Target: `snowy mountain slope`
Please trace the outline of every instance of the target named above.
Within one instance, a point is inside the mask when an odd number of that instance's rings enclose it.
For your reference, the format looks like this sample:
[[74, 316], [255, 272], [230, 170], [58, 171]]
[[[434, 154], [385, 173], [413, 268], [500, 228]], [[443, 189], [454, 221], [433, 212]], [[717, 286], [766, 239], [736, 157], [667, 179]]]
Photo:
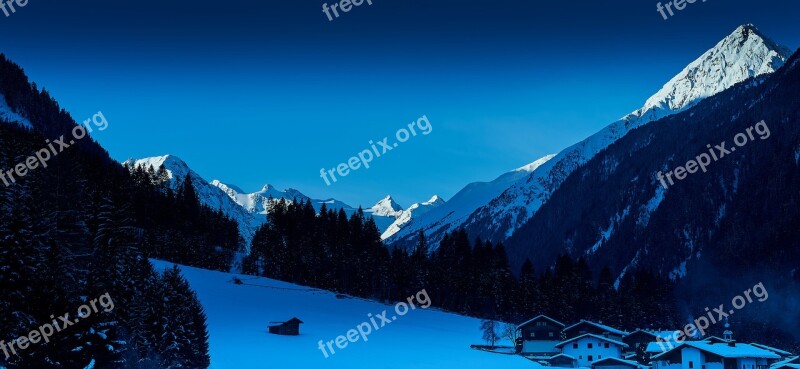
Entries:
[[396, 220], [404, 211], [403, 207], [398, 204], [389, 194], [388, 196], [378, 202], [370, 208], [364, 209], [364, 213], [373, 217], [379, 230], [382, 232], [395, 222]]
[[201, 202], [213, 209], [220, 209], [228, 216], [238, 222], [240, 233], [248, 245], [257, 228], [266, 221], [266, 217], [252, 213], [238, 204], [227, 194], [208, 182], [195, 172], [181, 159], [172, 155], [163, 155], [165, 156], [152, 157], [141, 159], [129, 159], [122, 164], [130, 168], [140, 167], [147, 168], [151, 167], [156, 171], [163, 166], [168, 174], [170, 181], [170, 185], [175, 191], [188, 173], [193, 185]]
[[16, 112], [9, 106], [6, 101], [4, 96], [0, 93], [0, 122], [15, 123], [23, 126], [27, 128], [33, 128], [33, 126], [29, 120]]
[[[536, 368], [540, 366], [519, 356], [488, 353], [470, 349], [470, 344], [481, 344], [480, 320], [430, 309], [412, 310], [371, 333], [366, 342], [359, 340], [336, 352], [327, 359], [318, 348], [318, 342], [334, 340], [364, 322], [387, 309], [387, 318], [394, 314], [393, 306], [355, 298], [339, 298], [333, 293], [269, 279], [240, 276], [246, 285], [234, 285], [229, 274], [182, 266], [183, 274], [197, 293], [207, 315], [210, 340], [211, 369], [260, 369], [270, 367], [350, 369], [406, 369], [410, 368], [423, 369], [457, 368], [464, 369], [490, 369], [495, 368], [514, 369]], [[283, 336], [267, 334], [267, 327], [270, 322], [287, 320], [295, 316], [303, 321], [299, 336]], [[156, 270], [162, 271], [173, 264], [153, 260]], [[510, 341], [498, 343], [510, 346]]]
[[324, 203], [328, 209], [338, 210], [343, 208], [348, 215], [358, 210], [336, 199], [328, 199], [324, 200], [312, 199], [295, 189], [278, 190], [273, 186], [269, 184], [264, 185], [261, 190], [251, 193], [246, 193], [237, 186], [225, 184], [217, 180], [214, 180], [209, 183], [218, 188], [228, 195], [233, 200], [252, 214], [266, 215], [269, 204], [270, 197], [275, 201], [283, 199], [290, 203], [296, 200], [303, 202], [307, 200], [311, 201], [314, 208], [319, 211]]
[[615, 122], [583, 141], [564, 150], [525, 179], [516, 184], [486, 205], [474, 212], [463, 224], [472, 235], [495, 241], [501, 241], [509, 237], [536, 212], [549, 197], [572, 172], [611, 144], [636, 128], [659, 119], [688, 109], [704, 99], [727, 89], [740, 82], [773, 72], [782, 66], [790, 55], [790, 51], [761, 34], [753, 25], [743, 25], [695, 60], [668, 82], [658, 92], [648, 99], [643, 107]]
[[421, 203], [416, 203], [412, 205], [406, 210], [400, 212], [396, 217], [395, 221], [385, 228], [382, 235], [382, 239], [388, 238], [395, 234], [407, 224], [418, 217], [422, 216], [432, 210], [446, 204], [445, 200], [435, 194], [432, 198], [425, 202]]
[[383, 235], [384, 240], [390, 244], [405, 245], [413, 245], [419, 230], [424, 230], [433, 242], [438, 242], [439, 237], [445, 232], [453, 230], [465, 220], [473, 211], [486, 204], [518, 181], [526, 178], [555, 155], [548, 155], [524, 166], [503, 174], [491, 182], [474, 182], [467, 185], [457, 193], [449, 201], [426, 212], [413, 217], [408, 220], [399, 218]]
[[[156, 171], [162, 166], [166, 169], [172, 188], [176, 189], [185, 176], [189, 174], [201, 202], [214, 209], [220, 209], [227, 215], [238, 222], [240, 233], [248, 245], [257, 229], [266, 222], [266, 216], [270, 197], [275, 201], [283, 198], [288, 202], [310, 200], [315, 209], [319, 211], [324, 203], [328, 209], [337, 210], [342, 209], [349, 216], [355, 213], [358, 209], [336, 199], [312, 199], [295, 189], [278, 190], [269, 184], [263, 186], [261, 190], [251, 193], [247, 193], [235, 185], [229, 185], [217, 180], [207, 181], [194, 171], [181, 159], [172, 155], [159, 156], [141, 159], [130, 159], [123, 164], [132, 167], [152, 167]], [[382, 231], [394, 221], [396, 217], [375, 216], [376, 222]], [[372, 215], [365, 211], [366, 216]]]

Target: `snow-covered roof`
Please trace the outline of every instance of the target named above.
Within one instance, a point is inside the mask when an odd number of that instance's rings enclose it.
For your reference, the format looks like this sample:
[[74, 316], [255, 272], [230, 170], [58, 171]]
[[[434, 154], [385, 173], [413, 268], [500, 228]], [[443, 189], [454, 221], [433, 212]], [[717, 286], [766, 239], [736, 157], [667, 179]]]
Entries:
[[562, 353], [551, 357], [550, 358], [551, 360], [556, 358], [560, 358], [561, 357], [573, 360], [575, 360], [575, 357], [565, 354]]
[[800, 364], [800, 356], [795, 356], [788, 358], [785, 360], [778, 362], [775, 363], [771, 365], [771, 368], [778, 368], [784, 366], [788, 364]]
[[550, 321], [562, 327], [566, 327], [564, 326], [566, 325], [556, 320], [545, 315], [539, 315], [529, 320], [518, 325], [518, 329], [521, 329], [522, 327], [527, 325], [533, 322], [541, 319], [545, 319]]
[[565, 345], [571, 342], [579, 340], [586, 338], [593, 338], [618, 345], [622, 347], [628, 347], [628, 345], [622, 342], [601, 336], [593, 334], [584, 334], [558, 343], [555, 347], [560, 347]]
[[765, 345], [756, 343], [750, 343], [750, 345], [763, 349], [774, 352], [775, 353], [782, 356], [789, 356], [793, 354], [790, 352]]
[[673, 348], [676, 347], [676, 343], [666, 341], [664, 342], [650, 342], [647, 347], [645, 351], [648, 353], [655, 353], [664, 352], [668, 351]]
[[623, 336], [627, 335], [627, 332], [599, 323], [594, 322], [586, 320], [581, 320], [581, 321], [570, 326], [564, 329], [564, 331], [567, 331], [582, 324], [588, 324], [613, 334], [617, 334], [618, 335]]
[[789, 364], [774, 365], [769, 368], [776, 369], [784, 368], [793, 369], [800, 369], [800, 364], [795, 364], [787, 363]]
[[627, 365], [635, 367], [639, 367], [640, 365], [638, 362], [611, 357], [605, 357], [607, 358], [600, 359], [595, 361], [591, 363], [592, 366], [596, 365], [602, 362], [608, 361], [612, 361], [620, 364]]
[[675, 331], [664, 331], [648, 330], [638, 329], [634, 331], [627, 334], [626, 337], [635, 334], [639, 332], [644, 333], [653, 337], [654, 338], [660, 338], [664, 341], [668, 341], [673, 339]]
[[685, 347], [690, 347], [725, 358], [753, 358], [780, 359], [780, 356], [770, 351], [747, 344], [741, 343], [737, 343], [733, 346], [723, 343], [710, 343], [706, 341], [688, 341], [677, 345], [663, 353], [653, 357], [653, 361], [675, 350]]

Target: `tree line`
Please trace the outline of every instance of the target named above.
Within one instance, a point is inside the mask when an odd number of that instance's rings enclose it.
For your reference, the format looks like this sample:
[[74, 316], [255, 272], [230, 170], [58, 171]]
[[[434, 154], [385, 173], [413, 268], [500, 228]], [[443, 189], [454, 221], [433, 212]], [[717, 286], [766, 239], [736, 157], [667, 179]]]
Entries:
[[299, 201], [270, 200], [268, 222], [257, 231], [253, 240], [251, 252], [244, 262], [245, 272], [351, 295], [385, 301], [398, 301], [425, 288], [435, 306], [462, 314], [489, 319], [518, 322], [541, 313], [569, 322], [585, 319], [599, 320], [622, 328], [644, 328], [675, 327], [680, 320], [673, 292], [673, 283], [667, 278], [642, 270], [631, 270], [617, 281], [608, 267], [595, 273], [584, 260], [561, 255], [553, 267], [536, 274], [529, 259], [516, 274], [512, 271], [503, 245], [479, 240], [471, 241], [463, 229], [445, 235], [439, 245], [431, 251], [424, 234], [420, 233], [415, 247], [411, 250], [384, 247], [374, 221], [360, 210], [348, 217], [344, 210], [333, 211], [323, 205], [318, 214], [309, 200]]

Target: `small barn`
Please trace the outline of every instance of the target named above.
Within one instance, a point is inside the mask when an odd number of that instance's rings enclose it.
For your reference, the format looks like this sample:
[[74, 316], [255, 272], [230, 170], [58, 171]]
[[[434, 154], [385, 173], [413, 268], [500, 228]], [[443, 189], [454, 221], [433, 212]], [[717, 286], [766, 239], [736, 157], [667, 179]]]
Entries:
[[299, 319], [295, 317], [287, 321], [283, 322], [271, 322], [268, 328], [270, 334], [285, 335], [295, 336], [299, 335], [299, 326], [304, 323]]

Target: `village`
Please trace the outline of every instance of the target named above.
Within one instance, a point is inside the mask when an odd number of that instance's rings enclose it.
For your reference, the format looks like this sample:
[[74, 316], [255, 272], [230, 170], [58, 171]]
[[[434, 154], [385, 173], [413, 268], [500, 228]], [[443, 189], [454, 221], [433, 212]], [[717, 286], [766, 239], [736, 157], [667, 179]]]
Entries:
[[544, 315], [540, 315], [517, 326], [518, 334], [514, 350], [516, 354], [542, 365], [563, 368], [626, 369], [800, 369], [800, 357], [789, 352], [757, 343], [744, 343], [735, 341], [732, 330], [726, 329], [722, 338], [714, 336], [701, 337], [694, 340], [675, 341], [673, 331], [660, 331], [637, 329], [631, 333], [596, 322], [583, 320], [570, 326]]

